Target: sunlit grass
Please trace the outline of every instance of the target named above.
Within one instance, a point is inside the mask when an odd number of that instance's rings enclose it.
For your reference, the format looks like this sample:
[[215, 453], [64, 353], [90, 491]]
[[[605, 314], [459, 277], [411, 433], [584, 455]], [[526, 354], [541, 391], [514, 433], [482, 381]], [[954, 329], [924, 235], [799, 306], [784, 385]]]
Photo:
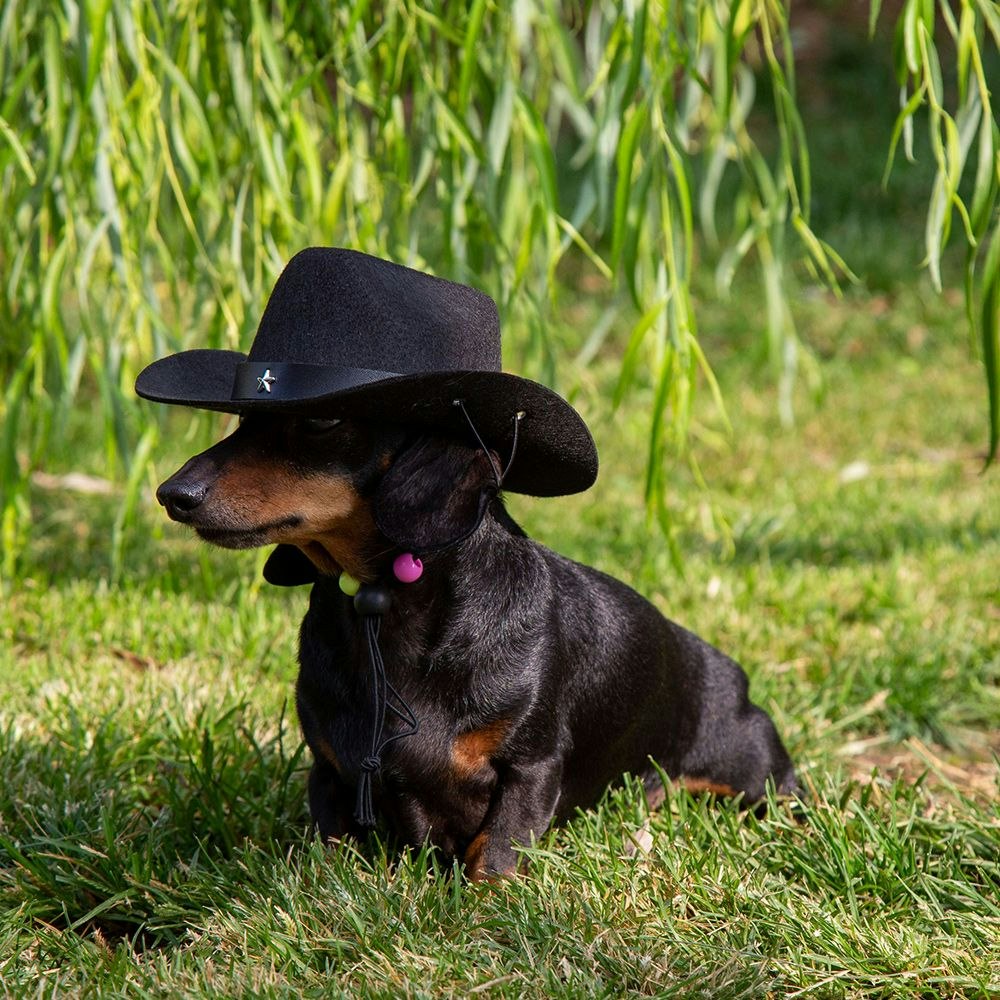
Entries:
[[[164, 519], [147, 492], [137, 509], [142, 531], [126, 543], [121, 583], [113, 585], [105, 537], [117, 514], [117, 499], [36, 488], [31, 497], [41, 534], [29, 551], [22, 583], [0, 609], [0, 976], [10, 995], [351, 996], [665, 996], [992, 997], [998, 993], [1000, 737], [1000, 506], [995, 479], [982, 473], [976, 364], [950, 334], [962, 302], [902, 286], [886, 313], [879, 294], [810, 302], [801, 312], [824, 356], [822, 398], [799, 386], [797, 431], [782, 429], [772, 383], [736, 308], [711, 306], [713, 338], [737, 439], [706, 450], [704, 464], [722, 520], [707, 515], [706, 493], [683, 462], [671, 467], [669, 500], [686, 552], [683, 577], [674, 572], [667, 546], [649, 533], [641, 490], [644, 410], [651, 377], [614, 418], [594, 419], [603, 465], [597, 487], [580, 497], [509, 503], [531, 533], [560, 551], [624, 577], [667, 613], [736, 656], [749, 669], [754, 697], [773, 714], [812, 796], [801, 816], [777, 805], [761, 820], [678, 795], [649, 817], [634, 789], [619, 792], [530, 850], [530, 875], [499, 887], [470, 886], [441, 859], [370, 840], [353, 850], [327, 851], [307, 839], [303, 752], [291, 709], [296, 629], [307, 594], [262, 586], [257, 554], [210, 550]], [[200, 444], [177, 413], [152, 459], [163, 475]], [[611, 348], [592, 365], [576, 402], [592, 419], [617, 371]], [[101, 467], [100, 436], [81, 424], [53, 471]], [[701, 423], [717, 430], [718, 416], [703, 398]]]

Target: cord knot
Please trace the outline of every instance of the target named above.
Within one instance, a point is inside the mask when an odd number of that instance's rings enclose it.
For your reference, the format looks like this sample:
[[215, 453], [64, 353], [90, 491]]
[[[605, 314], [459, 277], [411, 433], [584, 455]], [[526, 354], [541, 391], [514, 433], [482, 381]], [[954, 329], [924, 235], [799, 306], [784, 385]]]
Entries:
[[[357, 791], [355, 819], [361, 827], [372, 827], [376, 823], [372, 791], [373, 775], [381, 770], [381, 755], [387, 747], [396, 741], [417, 733], [419, 725], [411, 709], [388, 680], [378, 641], [382, 610], [371, 613], [358, 611], [363, 615], [362, 620], [368, 648], [369, 661], [372, 672], [373, 723], [370, 752], [362, 759]], [[406, 727], [394, 735], [385, 736], [384, 732], [387, 712], [393, 713]], [[386, 588], [364, 587], [358, 593], [363, 594], [366, 590], [388, 592]]]

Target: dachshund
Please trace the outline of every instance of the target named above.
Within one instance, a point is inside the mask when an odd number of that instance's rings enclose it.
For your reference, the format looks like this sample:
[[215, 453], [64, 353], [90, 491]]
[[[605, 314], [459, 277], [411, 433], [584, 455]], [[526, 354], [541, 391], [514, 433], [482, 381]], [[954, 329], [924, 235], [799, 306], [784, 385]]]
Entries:
[[[748, 677], [733, 660], [665, 617], [625, 583], [564, 557], [526, 536], [505, 509], [499, 487], [498, 456], [482, 445], [439, 434], [349, 419], [251, 413], [230, 436], [190, 460], [156, 490], [168, 515], [214, 545], [235, 549], [277, 544], [263, 571], [272, 584], [312, 583], [309, 607], [301, 626], [296, 702], [302, 731], [314, 758], [307, 784], [313, 825], [327, 842], [365, 833], [356, 811], [358, 781], [371, 767], [373, 711], [381, 711], [387, 736], [370, 789], [374, 811], [404, 843], [431, 843], [446, 856], [461, 859], [472, 881], [516, 873], [519, 845], [528, 845], [550, 827], [597, 803], [608, 786], [628, 772], [641, 778], [653, 805], [663, 799], [661, 772], [689, 789], [760, 803], [770, 781], [777, 793], [795, 795], [799, 789], [792, 763], [768, 715], [748, 700]], [[392, 601], [382, 617], [376, 645], [389, 702], [373, 709], [372, 651], [355, 604], [337, 583], [342, 572], [366, 584], [387, 580]], [[421, 552], [425, 571], [413, 584], [397, 583], [388, 569], [400, 551]]]

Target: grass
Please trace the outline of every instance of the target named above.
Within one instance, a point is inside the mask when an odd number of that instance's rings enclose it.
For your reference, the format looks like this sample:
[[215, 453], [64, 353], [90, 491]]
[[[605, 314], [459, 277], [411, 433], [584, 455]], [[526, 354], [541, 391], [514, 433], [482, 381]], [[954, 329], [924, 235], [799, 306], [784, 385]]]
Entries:
[[[306, 595], [262, 586], [259, 555], [202, 549], [143, 499], [118, 585], [109, 584], [108, 543], [119, 499], [36, 487], [30, 497], [40, 530], [19, 585], [0, 610], [0, 992], [12, 996], [416, 996], [991, 997], [1000, 992], [1000, 818], [996, 753], [1000, 750], [1000, 506], [995, 473], [982, 474], [980, 371], [952, 333], [962, 319], [961, 299], [909, 285], [802, 299], [797, 318], [821, 360], [822, 384], [797, 383], [795, 431], [780, 427], [775, 386], [746, 326], [755, 299], [698, 304], [737, 438], [728, 444], [705, 394], [695, 428], [712, 499], [689, 468], [671, 468], [669, 505], [686, 558], [681, 576], [647, 524], [641, 486], [651, 375], [613, 416], [605, 403], [618, 368], [612, 343], [589, 364], [574, 398], [595, 429], [604, 463], [599, 484], [585, 496], [543, 501], [512, 498], [513, 513], [556, 549], [625, 577], [669, 614], [741, 659], [751, 675], [755, 699], [772, 711], [813, 795], [802, 820], [779, 804], [761, 819], [677, 794], [651, 817], [631, 786], [530, 848], [530, 875], [500, 886], [474, 886], [429, 852], [403, 853], [378, 839], [333, 852], [308, 840], [304, 757], [291, 707], [296, 626]], [[50, 473], [101, 472], [102, 448], [84, 414], [76, 414]], [[180, 413], [172, 415], [154, 452], [154, 477], [167, 474], [211, 432]], [[583, 306], [563, 334], [593, 318]]]

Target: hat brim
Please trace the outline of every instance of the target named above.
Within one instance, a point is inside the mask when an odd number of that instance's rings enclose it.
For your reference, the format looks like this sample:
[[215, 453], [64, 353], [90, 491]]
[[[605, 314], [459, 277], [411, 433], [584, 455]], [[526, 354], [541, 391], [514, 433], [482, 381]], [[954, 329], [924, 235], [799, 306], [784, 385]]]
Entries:
[[516, 457], [503, 482], [503, 490], [535, 496], [558, 496], [584, 491], [595, 482], [598, 468], [597, 450], [588, 428], [572, 406], [547, 387], [520, 376], [494, 371], [450, 371], [395, 375], [304, 398], [274, 398], [265, 392], [254, 398], [232, 399], [238, 369], [247, 359], [243, 353], [219, 350], [190, 350], [160, 359], [141, 371], [134, 388], [139, 397], [158, 402], [230, 413], [268, 412], [365, 419], [371, 422], [418, 426], [466, 437], [473, 436], [455, 400], [461, 400], [482, 440], [507, 463], [514, 443], [514, 418], [518, 412], [525, 414], [518, 424]]

